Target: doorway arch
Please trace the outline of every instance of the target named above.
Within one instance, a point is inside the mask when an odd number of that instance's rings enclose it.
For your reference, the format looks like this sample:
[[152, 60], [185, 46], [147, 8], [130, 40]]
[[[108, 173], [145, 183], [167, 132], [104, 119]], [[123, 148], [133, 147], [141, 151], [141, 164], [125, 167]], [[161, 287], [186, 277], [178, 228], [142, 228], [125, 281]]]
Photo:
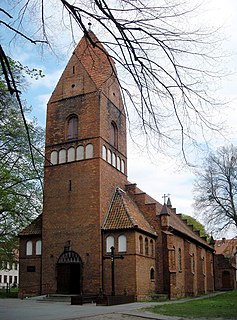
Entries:
[[82, 291], [82, 261], [79, 255], [74, 251], [65, 251], [59, 256], [56, 267], [57, 271], [57, 293], [66, 294], [80, 294]]

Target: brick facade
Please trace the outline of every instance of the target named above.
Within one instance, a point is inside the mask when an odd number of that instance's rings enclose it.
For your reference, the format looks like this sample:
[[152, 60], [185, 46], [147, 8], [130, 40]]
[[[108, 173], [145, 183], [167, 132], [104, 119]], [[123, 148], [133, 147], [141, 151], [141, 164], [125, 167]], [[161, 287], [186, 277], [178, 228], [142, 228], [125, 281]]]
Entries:
[[[213, 256], [213, 249], [176, 215], [176, 211], [170, 206], [162, 205], [137, 188], [136, 184], [130, 184], [127, 180], [126, 119], [113, 61], [101, 51], [102, 46], [91, 31], [91, 39], [96, 42], [94, 48], [84, 36], [75, 50], [62, 75], [48, 103], [47, 114], [45, 152], [46, 156], [44, 182], [44, 202], [40, 233], [34, 232], [34, 223], [20, 234], [20, 295], [58, 293], [111, 294], [111, 256], [107, 249], [108, 241], [113, 241], [115, 257], [115, 294], [122, 295], [126, 294], [136, 296], [139, 300], [158, 293], [168, 294], [170, 298], [188, 295], [196, 295], [214, 290], [212, 262]], [[26, 242], [31, 238], [33, 242], [38, 238], [42, 239], [42, 253], [39, 257], [34, 254], [27, 256], [25, 252]], [[120, 239], [126, 248], [123, 253], [119, 248]], [[28, 266], [35, 267], [33, 272], [26, 272]]]

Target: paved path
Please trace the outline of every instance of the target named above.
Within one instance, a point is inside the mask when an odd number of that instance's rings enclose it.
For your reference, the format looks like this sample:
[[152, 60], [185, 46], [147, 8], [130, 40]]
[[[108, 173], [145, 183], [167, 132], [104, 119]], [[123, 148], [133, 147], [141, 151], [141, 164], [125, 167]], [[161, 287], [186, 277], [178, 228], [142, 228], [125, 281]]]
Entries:
[[[141, 320], [141, 314], [138, 310], [145, 307], [154, 305], [157, 303], [135, 303], [113, 306], [97, 306], [94, 304], [86, 304], [82, 306], [78, 305], [72, 305], [68, 302], [43, 302], [32, 299], [26, 299], [22, 300], [18, 299], [0, 299], [0, 319], [3, 320], [72, 320], [83, 319], [100, 320], [104, 319], [106, 320], [113, 319], [118, 320], [122, 319], [135, 320], [137, 319]], [[146, 318], [151, 319], [169, 319], [166, 317], [158, 317], [157, 315], [151, 318], [146, 313]]]
[[176, 301], [170, 301], [161, 303], [153, 302], [144, 303], [140, 302], [113, 306], [97, 306], [94, 304], [86, 304], [82, 306], [78, 305], [72, 305], [68, 302], [52, 302], [33, 299], [26, 299], [22, 300], [18, 299], [0, 299], [0, 320], [126, 320], [140, 320], [142, 319], [179, 320], [179, 317], [175, 317], [163, 316], [144, 311], [141, 309], [159, 304], [174, 303], [179, 303], [191, 299], [183, 299]]

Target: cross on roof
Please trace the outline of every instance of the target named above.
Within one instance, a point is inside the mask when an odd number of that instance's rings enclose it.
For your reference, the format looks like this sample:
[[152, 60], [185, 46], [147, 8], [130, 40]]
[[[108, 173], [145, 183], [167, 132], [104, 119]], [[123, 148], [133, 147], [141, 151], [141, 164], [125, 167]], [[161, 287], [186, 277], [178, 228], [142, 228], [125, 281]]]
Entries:
[[164, 198], [164, 204], [166, 204], [166, 198], [167, 198], [171, 195], [169, 194], [165, 194], [161, 197]]

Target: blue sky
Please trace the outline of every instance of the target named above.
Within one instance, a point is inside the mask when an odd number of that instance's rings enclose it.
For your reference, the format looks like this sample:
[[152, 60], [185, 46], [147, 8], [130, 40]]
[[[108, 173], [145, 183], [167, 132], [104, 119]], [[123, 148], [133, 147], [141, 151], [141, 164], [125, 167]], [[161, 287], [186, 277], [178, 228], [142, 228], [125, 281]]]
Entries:
[[[162, 195], [169, 192], [173, 206], [177, 208], [177, 212], [194, 215], [193, 202], [193, 181], [194, 177], [190, 169], [182, 165], [178, 159], [166, 157], [164, 154], [157, 154], [153, 157], [149, 156], [146, 150], [139, 150], [129, 139], [128, 144], [128, 178], [130, 182], [137, 183], [140, 188], [161, 202], [163, 201]], [[46, 49], [42, 52], [39, 46], [23, 41], [12, 42], [10, 48], [7, 44], [11, 36], [10, 32], [6, 32], [0, 36], [2, 44], [5, 45], [5, 50], [15, 59], [20, 61], [24, 65], [34, 68], [42, 69], [46, 77], [36, 80], [29, 79], [30, 85], [27, 91], [22, 96], [27, 100], [27, 104], [32, 106], [32, 115], [37, 118], [39, 124], [44, 127], [46, 116], [46, 104], [72, 52], [72, 46], [67, 38], [68, 33], [63, 33], [56, 27], [53, 34], [55, 35], [54, 44], [55, 54]], [[217, 94], [228, 102], [225, 108], [225, 112], [221, 113], [221, 118], [226, 121], [226, 127], [229, 131], [225, 135], [229, 142], [236, 144], [236, 127], [237, 119], [236, 102], [237, 92], [236, 88], [237, 82], [237, 2], [234, 0], [213, 0], [208, 2], [207, 9], [202, 16], [205, 23], [212, 24], [222, 28], [219, 32], [225, 40], [222, 45], [224, 54], [230, 54], [225, 60], [223, 67], [229, 75], [218, 86]], [[227, 141], [218, 136], [213, 145], [214, 148], [224, 144]], [[79, 33], [74, 36], [79, 40], [82, 35]]]

